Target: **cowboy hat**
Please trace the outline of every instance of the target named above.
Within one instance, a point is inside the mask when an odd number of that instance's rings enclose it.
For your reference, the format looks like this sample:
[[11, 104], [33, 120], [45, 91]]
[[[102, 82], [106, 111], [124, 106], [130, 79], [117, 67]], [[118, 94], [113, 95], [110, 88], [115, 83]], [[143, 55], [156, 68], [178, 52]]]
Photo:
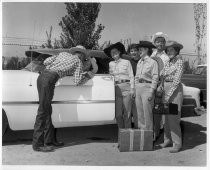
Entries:
[[138, 47], [141, 48], [139, 47], [148, 48], [156, 48], [151, 42], [147, 41], [139, 41]]
[[152, 41], [153, 45], [156, 39], [157, 38], [161, 37], [165, 39], [166, 42], [168, 39], [168, 35], [163, 33], [164, 32], [159, 32], [155, 33], [152, 37]]
[[125, 53], [125, 49], [124, 45], [120, 42], [116, 42], [118, 43], [113, 44], [108, 47], [104, 49], [104, 53], [109, 57], [111, 57], [111, 53], [110, 55], [112, 49], [114, 49], [114, 48], [120, 51], [122, 55], [123, 54]]
[[69, 51], [71, 54], [75, 54], [77, 52], [83, 53], [85, 56], [86, 57], [88, 57], [88, 52], [85, 47], [81, 45], [77, 45], [76, 47], [73, 47], [69, 49]]
[[180, 51], [183, 47], [183, 45], [175, 41], [169, 40], [171, 41], [167, 41], [165, 46], [167, 47], [165, 48], [172, 47], [176, 47], [180, 49]]

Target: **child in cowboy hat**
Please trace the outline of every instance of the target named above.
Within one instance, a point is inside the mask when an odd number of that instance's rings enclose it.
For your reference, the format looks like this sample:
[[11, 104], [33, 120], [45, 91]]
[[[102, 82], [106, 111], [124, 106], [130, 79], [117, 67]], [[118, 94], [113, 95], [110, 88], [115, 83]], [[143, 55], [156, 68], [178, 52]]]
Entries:
[[181, 78], [183, 74], [184, 68], [184, 62], [182, 58], [179, 53], [180, 53], [180, 51], [183, 47], [183, 45], [175, 41], [168, 41], [166, 44], [166, 52], [170, 59], [168, 63], [165, 66], [163, 71], [164, 81], [164, 93], [163, 102], [168, 103], [173, 103], [178, 105], [178, 115], [165, 115], [163, 116], [164, 120], [164, 143], [160, 145], [162, 148], [167, 147], [173, 144], [173, 146], [171, 150], [170, 151], [171, 153], [175, 153], [180, 151], [182, 147], [182, 140], [181, 129], [180, 124], [181, 110], [183, 99], [183, 89], [181, 81]]
[[123, 44], [119, 42], [118, 42], [114, 44], [113, 44], [109, 47], [103, 50], [108, 57], [115, 59], [109, 63], [109, 72], [114, 76], [115, 80], [115, 86], [116, 106], [116, 121], [117, 119], [118, 128], [130, 128], [131, 126], [131, 112], [132, 98], [134, 94], [134, 77], [132, 67], [130, 61], [120, 58], [123, 56], [121, 55], [125, 53], [125, 48]]
[[[165, 65], [169, 60], [169, 58], [165, 52], [165, 46], [166, 42], [168, 39], [168, 35], [163, 33], [164, 32], [156, 32], [152, 37], [152, 42], [156, 47], [156, 48], [153, 52], [151, 56], [151, 58], [152, 58], [157, 61], [158, 65], [158, 70], [159, 76], [163, 70], [163, 69]], [[162, 115], [159, 115], [155, 114], [154, 117], [154, 140], [155, 140], [159, 137], [160, 133], [160, 129], [162, 125]], [[162, 86], [158, 86], [157, 92], [160, 92], [160, 95], [162, 92]], [[162, 77], [160, 75], [160, 78], [159, 83], [161, 84]]]
[[158, 65], [156, 61], [151, 58], [150, 57], [152, 53], [152, 49], [156, 47], [150, 42], [148, 41], [140, 41], [139, 46], [139, 51], [141, 59], [139, 61], [137, 65], [137, 69], [135, 79], [135, 87], [136, 95], [135, 100], [137, 109], [138, 121], [138, 128], [145, 130], [153, 130], [153, 115], [152, 110], [154, 103], [154, 92], [157, 86], [159, 76], [158, 75]]

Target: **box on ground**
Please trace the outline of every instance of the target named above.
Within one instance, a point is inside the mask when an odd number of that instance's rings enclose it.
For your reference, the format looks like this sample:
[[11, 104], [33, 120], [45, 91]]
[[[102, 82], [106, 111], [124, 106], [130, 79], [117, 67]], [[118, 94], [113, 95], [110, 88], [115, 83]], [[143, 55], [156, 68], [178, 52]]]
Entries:
[[119, 129], [119, 138], [118, 144], [119, 142], [119, 148], [120, 152], [138, 151], [148, 151], [153, 150], [153, 131], [151, 130], [132, 129]]

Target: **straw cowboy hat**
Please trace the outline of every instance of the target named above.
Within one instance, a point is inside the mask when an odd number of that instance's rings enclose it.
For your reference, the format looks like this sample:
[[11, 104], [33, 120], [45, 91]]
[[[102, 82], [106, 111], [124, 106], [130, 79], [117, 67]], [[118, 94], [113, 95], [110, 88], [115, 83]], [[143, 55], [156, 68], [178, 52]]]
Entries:
[[111, 45], [107, 48], [104, 49], [104, 53], [109, 57], [111, 57], [111, 53], [110, 55], [112, 49], [114, 49], [114, 48], [120, 51], [122, 55], [123, 54], [126, 53], [124, 45], [120, 42], [118, 42], [116, 43]]
[[78, 45], [75, 47], [70, 48], [69, 52], [72, 54], [75, 54], [76, 52], [80, 52], [84, 54], [86, 58], [87, 56], [88, 58], [88, 51], [85, 47], [81, 45]]
[[180, 51], [183, 47], [183, 45], [175, 41], [169, 40], [171, 41], [167, 41], [165, 46], [167, 47], [165, 48], [171, 47], [175, 47], [180, 49]]
[[147, 41], [139, 41], [138, 47], [141, 48], [139, 47], [148, 48], [156, 48], [151, 42]]
[[159, 32], [155, 33], [152, 37], [152, 41], [153, 45], [156, 39], [157, 38], [161, 37], [165, 39], [165, 41], [168, 41], [168, 35], [163, 33], [164, 32]]

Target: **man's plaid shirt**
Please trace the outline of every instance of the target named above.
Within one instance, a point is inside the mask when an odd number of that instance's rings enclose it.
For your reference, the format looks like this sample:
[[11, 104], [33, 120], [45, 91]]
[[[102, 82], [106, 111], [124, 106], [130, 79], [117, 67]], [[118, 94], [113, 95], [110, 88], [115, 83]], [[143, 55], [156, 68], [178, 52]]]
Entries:
[[182, 57], [179, 55], [178, 55], [167, 63], [166, 64], [164, 69], [164, 73], [165, 81], [170, 81], [172, 82], [170, 90], [168, 91], [166, 95], [170, 97], [171, 97], [174, 92], [177, 88], [179, 84], [180, 82], [181, 84], [181, 78], [183, 74], [184, 68], [184, 63]]
[[87, 80], [88, 82], [88, 78], [83, 75], [82, 76], [83, 70], [83, 65], [81, 61], [78, 57], [77, 55], [73, 55], [69, 53], [65, 52], [63, 52], [58, 55], [53, 56], [48, 58], [45, 60], [44, 59], [44, 64], [48, 70], [54, 71], [58, 73], [60, 78], [70, 75], [73, 75], [75, 85], [79, 85], [84, 84]]

